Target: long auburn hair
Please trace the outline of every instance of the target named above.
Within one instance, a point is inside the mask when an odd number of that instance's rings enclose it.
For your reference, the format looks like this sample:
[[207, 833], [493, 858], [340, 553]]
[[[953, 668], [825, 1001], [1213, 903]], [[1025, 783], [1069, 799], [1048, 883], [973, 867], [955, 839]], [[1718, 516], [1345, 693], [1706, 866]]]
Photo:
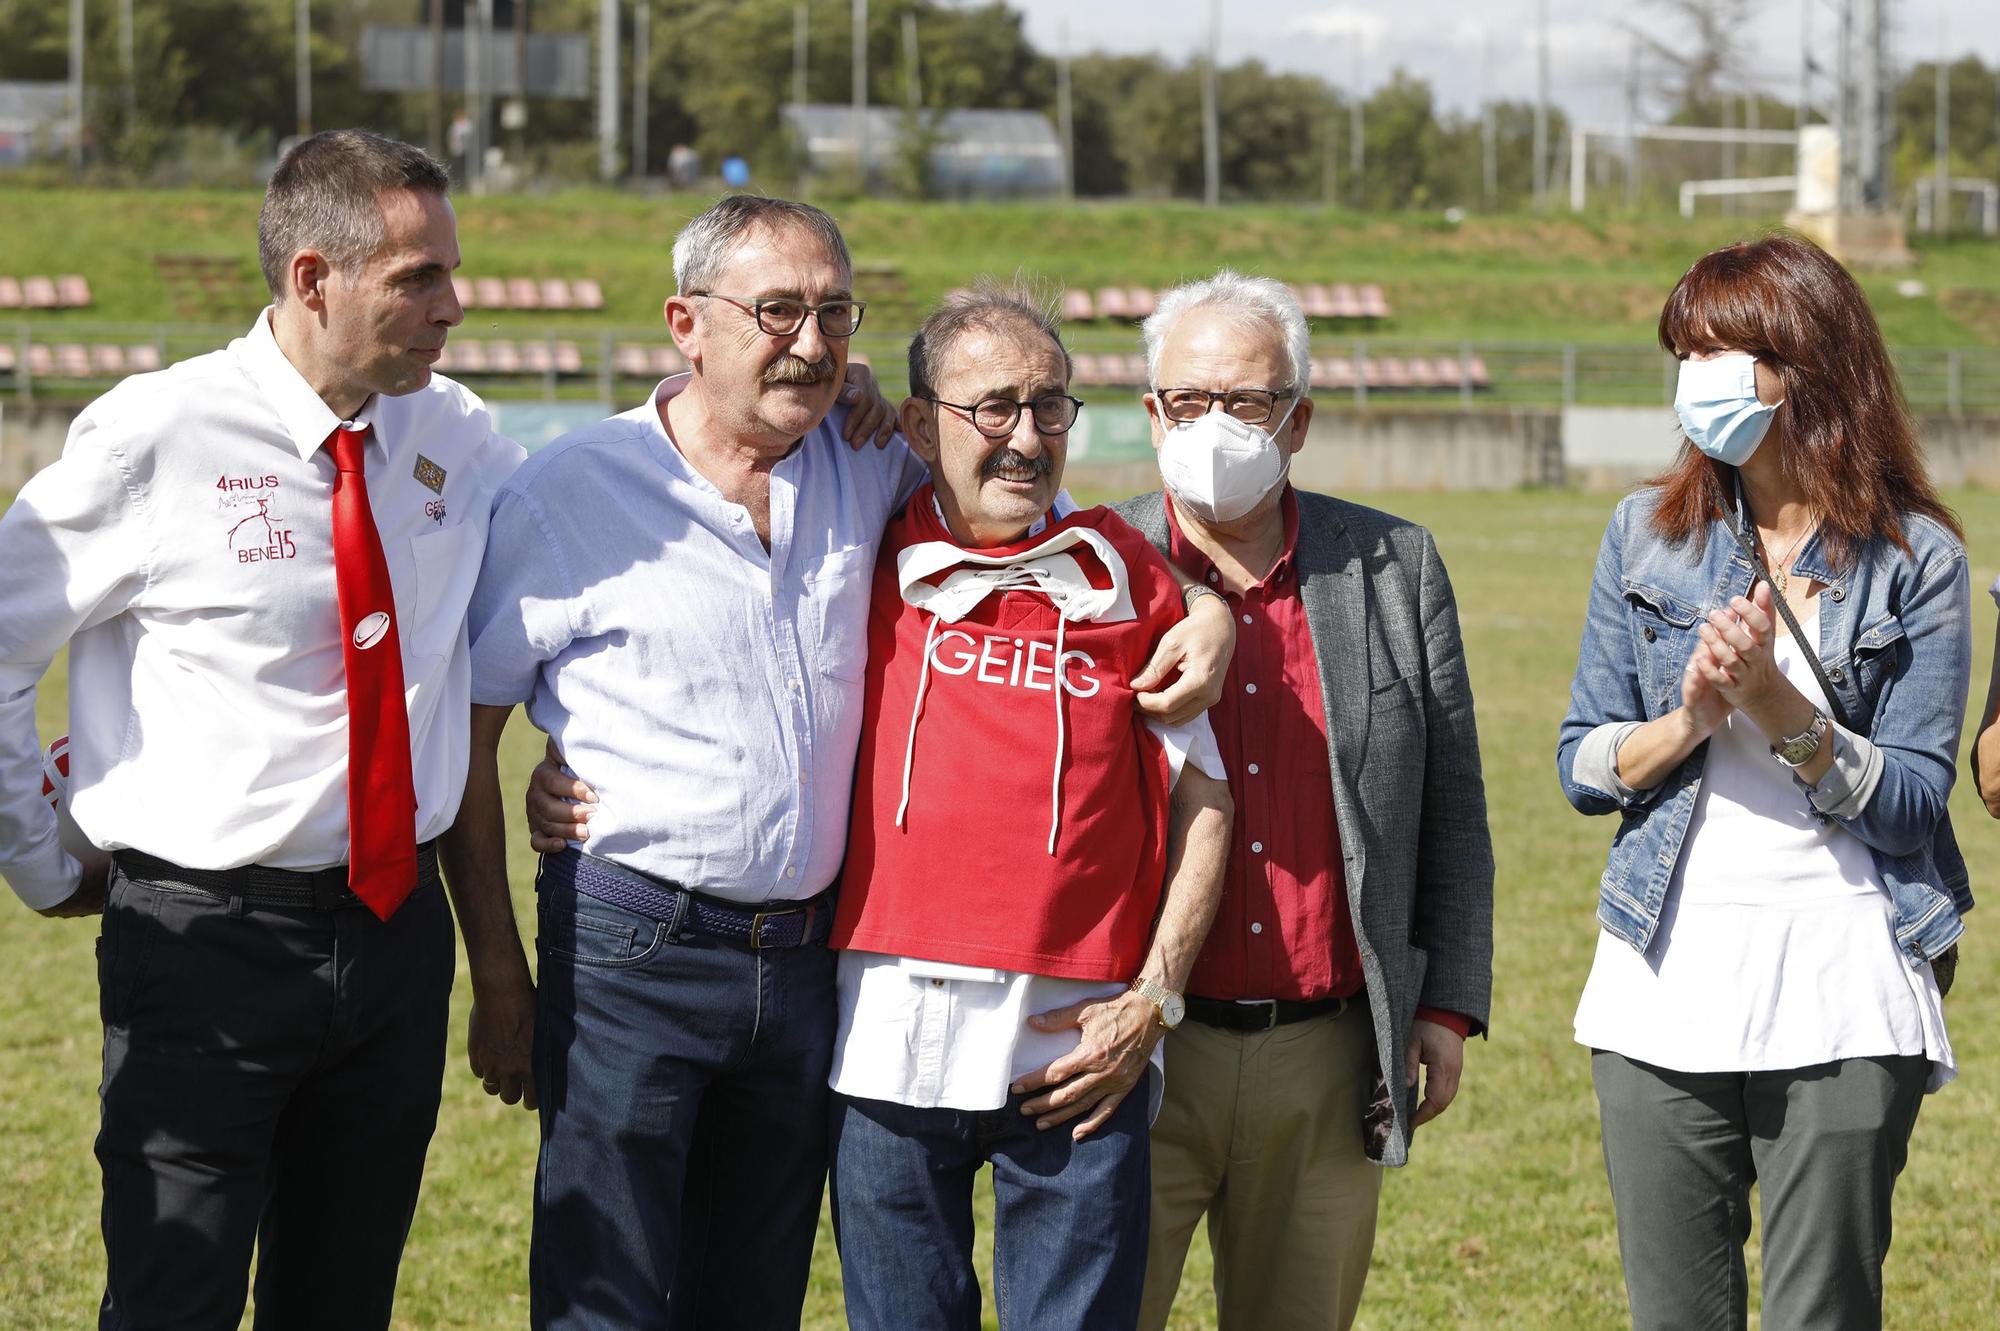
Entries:
[[[1657, 332], [1663, 349], [1676, 356], [1727, 349], [1746, 352], [1777, 371], [1785, 394], [1764, 447], [1778, 446], [1783, 474], [1807, 497], [1833, 559], [1848, 563], [1870, 538], [1885, 538], [1908, 552], [1901, 528], [1904, 514], [1926, 514], [1963, 538], [1957, 518], [1939, 499], [1925, 468], [1910, 412], [1877, 323], [1862, 291], [1847, 270], [1818, 246], [1789, 232], [1717, 249], [1690, 266], [1665, 303]], [[1731, 471], [1685, 441], [1673, 465], [1646, 483], [1662, 490], [1651, 522], [1656, 533], [1674, 543], [1704, 543], [1709, 523], [1729, 512]]]

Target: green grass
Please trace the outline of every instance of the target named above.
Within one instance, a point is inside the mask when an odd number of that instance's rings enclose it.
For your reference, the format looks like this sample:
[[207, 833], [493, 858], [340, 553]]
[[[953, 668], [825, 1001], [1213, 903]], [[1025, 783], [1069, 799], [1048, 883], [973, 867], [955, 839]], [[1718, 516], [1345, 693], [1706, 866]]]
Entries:
[[[1618, 1325], [1623, 1309], [1613, 1218], [1603, 1177], [1586, 1054], [1570, 1040], [1570, 1020], [1594, 947], [1593, 896], [1611, 826], [1575, 815], [1561, 799], [1553, 775], [1554, 729], [1563, 709], [1595, 543], [1612, 500], [1601, 495], [1528, 493], [1385, 496], [1380, 505], [1430, 524], [1456, 580], [1478, 705], [1498, 869], [1493, 1037], [1469, 1047], [1464, 1089], [1450, 1113], [1419, 1136], [1414, 1165], [1389, 1176], [1363, 1328], [1596, 1328]], [[91, 952], [94, 924], [42, 921], [13, 904], [0, 911], [0, 1189], [0, 1328], [73, 1328], [89, 1323], [101, 1277], [95, 1166], [90, 1155], [99, 1067]], [[2000, 985], [1981, 923], [1991, 904], [1975, 915], [1949, 1011], [1962, 1079], [1926, 1103], [1899, 1190], [1896, 1238], [1886, 1274], [1890, 1326], [1957, 1328], [2000, 1326], [2000, 1095], [1987, 1037], [2000, 1026]], [[529, 1117], [484, 1098], [462, 1064], [466, 985], [459, 985], [444, 1108], [403, 1273], [397, 1326], [423, 1330], [518, 1325], [525, 1319], [525, 1265], [534, 1133]], [[1978, 892], [1994, 893], [1989, 867], [2000, 863], [2000, 833], [1963, 780], [1952, 803]], [[1977, 587], [1994, 577], [2000, 495], [1964, 491], [1951, 497], [1968, 524]], [[842, 1326], [831, 1235], [823, 1226], [806, 1326]], [[1205, 1248], [1198, 1240], [1175, 1319], [1178, 1328], [1212, 1326]], [[1983, 595], [1976, 600], [1975, 709], [1984, 694], [1993, 613]], [[538, 743], [520, 724], [507, 737], [508, 786], [518, 787]], [[60, 678], [40, 698], [45, 735], [63, 728]], [[524, 908], [529, 858], [517, 844], [512, 865]]]
[[[1109, 203], [1078, 206], [913, 204], [860, 201], [832, 204], [859, 261], [897, 265], [905, 290], [863, 278], [857, 294], [876, 303], [860, 345], [871, 352], [898, 344], [920, 306], [976, 274], [1027, 271], [1064, 285], [1171, 284], [1227, 264], [1296, 281], [1371, 281], [1383, 284], [1396, 316], [1375, 332], [1398, 338], [1646, 343], [1665, 294], [1690, 261], [1709, 249], [1772, 227], [1777, 217], [1474, 217], [1455, 227], [1430, 214], [1367, 215], [1298, 206], [1245, 206], [1211, 211], [1186, 203]], [[0, 236], [6, 236], [5, 272], [82, 272], [91, 279], [98, 305], [87, 311], [35, 316], [37, 324], [180, 322], [152, 260], [159, 253], [208, 253], [240, 257], [241, 305], [212, 315], [228, 327], [245, 321], [261, 300], [251, 249], [258, 195], [245, 191], [120, 191], [0, 188]], [[707, 198], [578, 191], [548, 195], [458, 199], [466, 271], [511, 276], [595, 276], [604, 284], [609, 308], [598, 316], [476, 315], [465, 332], [548, 326], [656, 328], [660, 301], [671, 289], [670, 241]], [[1991, 241], [1919, 240], [1925, 296], [1898, 297], [1894, 273], [1863, 277], [1891, 343], [1913, 346], [2000, 345], [2000, 270]], [[1128, 350], [1122, 333], [1105, 342]]]

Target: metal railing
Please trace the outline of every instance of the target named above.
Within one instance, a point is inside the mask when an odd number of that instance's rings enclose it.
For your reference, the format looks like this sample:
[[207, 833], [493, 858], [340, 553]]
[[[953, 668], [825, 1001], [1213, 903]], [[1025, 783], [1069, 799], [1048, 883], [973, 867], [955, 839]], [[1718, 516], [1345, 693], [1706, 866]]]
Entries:
[[[1365, 409], [1671, 405], [1678, 364], [1654, 346], [1540, 342], [1446, 341], [1369, 336], [1315, 337], [1313, 356], [1323, 363], [1345, 359], [1351, 372], [1337, 385], [1316, 381], [1313, 395], [1330, 408], [1345, 403]], [[25, 403], [43, 400], [85, 402], [124, 377], [105, 368], [119, 359], [97, 348], [146, 349], [142, 362], [169, 364], [221, 347], [244, 331], [239, 327], [64, 322], [0, 324], [0, 400]], [[658, 377], [633, 347], [659, 348], [668, 342], [658, 325], [642, 329], [553, 325], [512, 333], [459, 330], [454, 341], [505, 341], [536, 354], [514, 356], [503, 372], [459, 373], [476, 390], [495, 400], [633, 402]], [[1891, 348], [1910, 404], [1919, 413], [1954, 416], [2000, 414], [2000, 348], [1904, 347]], [[902, 392], [906, 331], [862, 331], [853, 345], [892, 395]], [[1078, 350], [1129, 362], [1139, 348], [1136, 330], [1073, 329]], [[1112, 399], [1139, 392], [1140, 384], [1079, 381], [1079, 396]], [[1395, 362], [1424, 362], [1427, 370], [1416, 382], [1399, 374], [1394, 382], [1373, 371]], [[1444, 363], [1461, 368], [1455, 378]]]

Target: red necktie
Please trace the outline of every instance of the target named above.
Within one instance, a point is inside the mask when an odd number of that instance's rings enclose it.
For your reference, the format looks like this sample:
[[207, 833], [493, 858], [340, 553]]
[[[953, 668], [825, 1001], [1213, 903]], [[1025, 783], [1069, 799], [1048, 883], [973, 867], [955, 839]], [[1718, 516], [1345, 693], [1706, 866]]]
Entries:
[[368, 428], [337, 428], [328, 439], [337, 471], [332, 504], [333, 546], [349, 720], [349, 887], [380, 919], [387, 920], [415, 886], [417, 870], [414, 826], [416, 809], [399, 634], [388, 568], [368, 498], [363, 461]]

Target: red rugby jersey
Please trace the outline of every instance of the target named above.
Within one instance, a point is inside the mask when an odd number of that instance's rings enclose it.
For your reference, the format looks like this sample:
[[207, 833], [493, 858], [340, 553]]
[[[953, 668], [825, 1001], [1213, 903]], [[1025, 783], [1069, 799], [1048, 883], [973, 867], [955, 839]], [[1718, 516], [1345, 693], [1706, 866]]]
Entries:
[[[1164, 559], [1124, 521], [1102, 507], [1076, 512], [1016, 545], [967, 552], [1010, 562], [1012, 586], [987, 591], [955, 621], [910, 603], [950, 591], [956, 569], [946, 562], [905, 594], [899, 559], [921, 568], [955, 556], [927, 485], [886, 530], [872, 590], [863, 736], [833, 946], [1085, 980], [1129, 981], [1142, 965], [1165, 880], [1169, 777], [1166, 753], [1134, 705], [1130, 679], [1144, 667], [1159, 636], [1184, 614], [1176, 581]], [[1060, 619], [1051, 596], [1018, 570], [1059, 564], [1099, 601], [1119, 601], [1094, 619]], [[1122, 580], [1124, 599], [1107, 595]]]

